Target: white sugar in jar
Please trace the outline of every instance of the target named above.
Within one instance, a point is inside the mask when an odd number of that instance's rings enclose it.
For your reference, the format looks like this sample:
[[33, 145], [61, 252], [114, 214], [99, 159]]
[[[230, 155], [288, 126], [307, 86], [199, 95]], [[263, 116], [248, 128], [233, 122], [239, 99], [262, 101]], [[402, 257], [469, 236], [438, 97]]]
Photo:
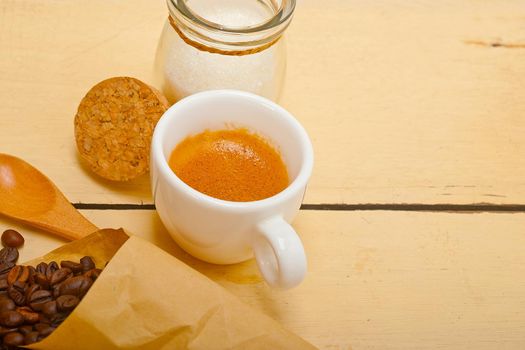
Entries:
[[220, 89], [237, 89], [252, 92], [276, 101], [280, 94], [284, 79], [286, 63], [286, 54], [283, 34], [290, 22], [295, 8], [295, 0], [167, 0], [169, 12], [169, 16], [164, 27], [159, 43], [155, 63], [155, 72], [158, 85], [166, 96], [172, 103], [186, 96], [203, 90]]

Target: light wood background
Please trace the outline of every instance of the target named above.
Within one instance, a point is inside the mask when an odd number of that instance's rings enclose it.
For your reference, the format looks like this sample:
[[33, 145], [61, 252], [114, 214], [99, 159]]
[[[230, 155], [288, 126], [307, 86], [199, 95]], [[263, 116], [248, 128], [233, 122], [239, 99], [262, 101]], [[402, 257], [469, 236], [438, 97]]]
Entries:
[[[314, 173], [304, 202], [313, 210], [303, 210], [295, 223], [306, 247], [309, 260], [309, 277], [300, 287], [288, 292], [273, 292], [260, 281], [253, 261], [230, 267], [218, 267], [199, 262], [184, 254], [168, 237], [154, 210], [84, 210], [84, 214], [100, 227], [123, 227], [152, 241], [223, 285], [243, 300], [271, 316], [322, 349], [525, 349], [525, 68], [525, 0], [496, 1], [428, 1], [299, 0], [296, 15], [288, 31], [288, 67], [286, 87], [280, 102], [302, 122], [313, 140], [316, 158]], [[110, 76], [130, 75], [151, 83], [154, 51], [168, 10], [162, 0], [45, 0], [0, 0], [0, 152], [12, 154], [27, 160], [50, 177], [73, 203], [94, 204], [151, 204], [148, 176], [123, 184], [107, 182], [91, 174], [79, 161], [73, 139], [73, 119], [78, 103], [92, 85]], [[29, 240], [21, 253], [24, 260], [43, 254], [64, 242], [0, 217], [0, 228], [19, 227]], [[485, 213], [453, 211], [456, 205], [467, 205], [486, 203]], [[414, 212], [417, 207], [431, 209], [448, 208], [448, 212]], [[515, 213], [494, 213], [509, 210], [505, 205], [514, 205]], [[355, 210], [382, 207], [385, 211]]]

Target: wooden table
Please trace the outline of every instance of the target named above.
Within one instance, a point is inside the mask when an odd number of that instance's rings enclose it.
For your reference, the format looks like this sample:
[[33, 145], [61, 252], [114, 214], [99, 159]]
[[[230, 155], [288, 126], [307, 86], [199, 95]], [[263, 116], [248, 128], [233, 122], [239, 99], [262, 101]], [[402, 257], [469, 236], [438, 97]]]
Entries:
[[[163, 1], [140, 0], [116, 1], [94, 0], [2, 0], [0, 4], [0, 151], [22, 157], [47, 174], [76, 206], [99, 227], [123, 227], [146, 238], [201, 271], [256, 308], [280, 321], [283, 325], [323, 349], [524, 349], [525, 345], [525, 1], [429, 1], [300, 0], [288, 36], [288, 75], [282, 104], [299, 118], [311, 135], [316, 153], [316, 164], [303, 209], [293, 226], [300, 232], [309, 258], [309, 273], [303, 285], [286, 293], [272, 290], [260, 281], [253, 261], [230, 267], [214, 266], [197, 261], [180, 250], [168, 236], [152, 206], [147, 175], [129, 183], [114, 184], [95, 177], [79, 162], [73, 136], [73, 119], [79, 101], [92, 85], [110, 76], [129, 75], [151, 82], [154, 51], [167, 11]], [[0, 228], [17, 227], [28, 237], [21, 254], [22, 260], [41, 255], [65, 242], [0, 217]]]

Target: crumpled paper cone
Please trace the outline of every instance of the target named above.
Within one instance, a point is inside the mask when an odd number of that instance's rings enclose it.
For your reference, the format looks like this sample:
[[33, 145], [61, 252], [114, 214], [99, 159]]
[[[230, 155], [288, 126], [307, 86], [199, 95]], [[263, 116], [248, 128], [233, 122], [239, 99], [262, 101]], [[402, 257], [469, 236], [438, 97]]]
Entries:
[[126, 235], [123, 230], [106, 229], [97, 232], [81, 240], [67, 244], [41, 258], [28, 262], [33, 265], [41, 261], [77, 260], [84, 255], [92, 255], [98, 267], [103, 267], [107, 260], [111, 260], [85, 297], [70, 316], [47, 338], [28, 347], [32, 349], [77, 349], [142, 349], [316, 349], [312, 345], [282, 327], [272, 319], [252, 309], [223, 288], [154, 245], [138, 237]]

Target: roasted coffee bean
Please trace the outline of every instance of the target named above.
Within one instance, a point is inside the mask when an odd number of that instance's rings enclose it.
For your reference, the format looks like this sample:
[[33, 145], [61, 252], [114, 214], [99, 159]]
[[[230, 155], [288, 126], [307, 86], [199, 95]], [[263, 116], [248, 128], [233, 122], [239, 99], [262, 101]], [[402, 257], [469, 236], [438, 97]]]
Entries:
[[23, 325], [18, 328], [18, 331], [24, 335], [25, 335], [33, 331], [33, 326], [31, 325]]
[[71, 277], [60, 284], [59, 291], [59, 295], [73, 295], [82, 298], [87, 292], [93, 283], [91, 279], [82, 275], [79, 276]]
[[84, 273], [84, 276], [91, 278], [94, 282], [97, 279], [101, 272], [101, 269], [93, 269]]
[[19, 281], [15, 281], [12, 285], [12, 287], [14, 287], [21, 291], [25, 293], [25, 292], [27, 289], [27, 284], [24, 282]]
[[0, 291], [7, 291], [7, 289], [9, 285], [7, 281], [7, 279], [0, 279]]
[[59, 297], [57, 296], [60, 296], [60, 288], [61, 284], [58, 284], [53, 286], [51, 292], [52, 290], [52, 294], [55, 299]]
[[24, 239], [22, 235], [18, 232], [12, 229], [9, 229], [4, 231], [1, 237], [2, 244], [7, 247], [17, 248], [23, 245], [24, 243]]
[[10, 286], [10, 287], [14, 287], [20, 291], [25, 293], [25, 292], [27, 289], [27, 283], [21, 281], [17, 281]]
[[83, 266], [82, 264], [76, 262], [70, 261], [61, 261], [60, 266], [63, 268], [68, 268], [75, 274], [82, 272]]
[[34, 276], [34, 282], [39, 285], [42, 289], [49, 289], [50, 285], [49, 286], [49, 282], [44, 273], [37, 272], [36, 273]]
[[48, 264], [44, 262], [40, 262], [36, 267], [36, 270], [37, 272], [45, 275], [47, 268]]
[[16, 311], [2, 311], [4, 312], [0, 312], [0, 325], [4, 326], [5, 327], [17, 327], [23, 324], [24, 320], [23, 316], [19, 313]]
[[26, 300], [25, 296], [26, 284], [22, 282], [18, 281], [17, 280], [14, 284], [9, 287], [7, 292], [8, 292], [9, 297], [17, 304], [15, 305], [21, 306], [25, 304]]
[[14, 332], [18, 330], [18, 328], [14, 327], [16, 328], [10, 327], [6, 327], [0, 326], [0, 337], [3, 336], [8, 333]]
[[39, 333], [36, 331], [32, 331], [25, 334], [24, 341], [24, 345], [28, 345], [37, 342], [39, 337]]
[[57, 307], [59, 311], [70, 311], [74, 309], [78, 304], [80, 300], [79, 299], [79, 298], [73, 295], [60, 295], [56, 300]]
[[68, 317], [69, 313], [70, 312], [59, 312], [51, 317], [52, 323], [51, 321], [51, 326], [55, 327], [55, 328], [57, 327]]
[[33, 284], [34, 282], [34, 277], [36, 273], [36, 269], [32, 266], [27, 266], [29, 270], [29, 272], [28, 283]]
[[52, 286], [62, 282], [73, 275], [71, 269], [67, 268], [60, 268], [54, 272], [49, 280], [50, 285]]
[[14, 263], [18, 260], [19, 254], [18, 250], [15, 248], [9, 247], [5, 247], [0, 250], [0, 262], [7, 262]]
[[39, 320], [39, 314], [35, 312], [29, 307], [25, 306], [26, 307], [18, 307], [16, 311], [20, 313], [23, 317], [26, 324], [33, 324], [38, 322]]
[[3, 339], [3, 343], [6, 345], [11, 346], [16, 346], [23, 345], [24, 343], [24, 337], [21, 333], [17, 332], [13, 332], [5, 335]]
[[19, 243], [10, 242], [8, 237], [2, 242], [8, 246], [0, 250], [0, 350], [11, 349], [23, 344], [28, 345], [41, 340], [47, 336], [67, 318], [77, 305], [100, 274], [101, 270], [96, 268], [93, 259], [88, 256], [83, 257], [80, 262], [68, 261], [46, 263], [41, 262], [36, 267], [16, 265], [15, 263], [18, 258], [18, 250], [13, 247]]
[[15, 263], [11, 262], [4, 262], [0, 263], [0, 275], [7, 275], [10, 271], [15, 265]]
[[52, 275], [55, 271], [59, 269], [59, 268], [58, 264], [54, 261], [53, 261], [49, 263], [46, 269], [45, 275], [49, 282], [49, 279], [50, 281]]
[[38, 290], [33, 293], [28, 301], [28, 302], [31, 308], [36, 311], [41, 311], [42, 308], [45, 303], [52, 300], [52, 294], [50, 291], [46, 290]]
[[25, 294], [26, 300], [30, 300], [29, 299], [32, 293], [36, 291], [41, 289], [41, 286], [35, 283], [34, 284], [30, 284], [28, 288], [26, 289]]
[[16, 288], [10, 287], [8, 290], [8, 294], [10, 297], [15, 303], [15, 304], [20, 306], [25, 304], [25, 297], [24, 293], [17, 290]]
[[7, 311], [11, 311], [16, 309], [16, 306], [13, 300], [9, 298], [1, 298], [0, 301], [0, 312]]
[[53, 327], [58, 327], [65, 319], [70, 314], [65, 312], [64, 313], [60, 312], [58, 312], [52, 315], [48, 315], [40, 314], [40, 323], [44, 323], [49, 325]]
[[58, 313], [57, 305], [57, 301], [53, 300], [45, 303], [42, 307], [41, 311], [47, 316], [52, 316]]
[[34, 326], [35, 330], [39, 333], [39, 335], [44, 337], [49, 335], [49, 334], [55, 329], [48, 324], [44, 323], [38, 323]]
[[39, 322], [42, 323], [51, 324], [52, 322], [51, 318], [44, 314], [45, 313], [40, 313], [39, 316]]
[[84, 257], [80, 259], [80, 263], [82, 266], [82, 271], [85, 272], [86, 272], [92, 269], [96, 268], [96, 267], [91, 257], [87, 256], [84, 256]]
[[29, 267], [21, 265], [15, 265], [10, 271], [7, 276], [7, 280], [10, 285], [14, 284], [16, 281], [23, 282], [27, 282], [29, 278], [30, 274], [30, 270]]

